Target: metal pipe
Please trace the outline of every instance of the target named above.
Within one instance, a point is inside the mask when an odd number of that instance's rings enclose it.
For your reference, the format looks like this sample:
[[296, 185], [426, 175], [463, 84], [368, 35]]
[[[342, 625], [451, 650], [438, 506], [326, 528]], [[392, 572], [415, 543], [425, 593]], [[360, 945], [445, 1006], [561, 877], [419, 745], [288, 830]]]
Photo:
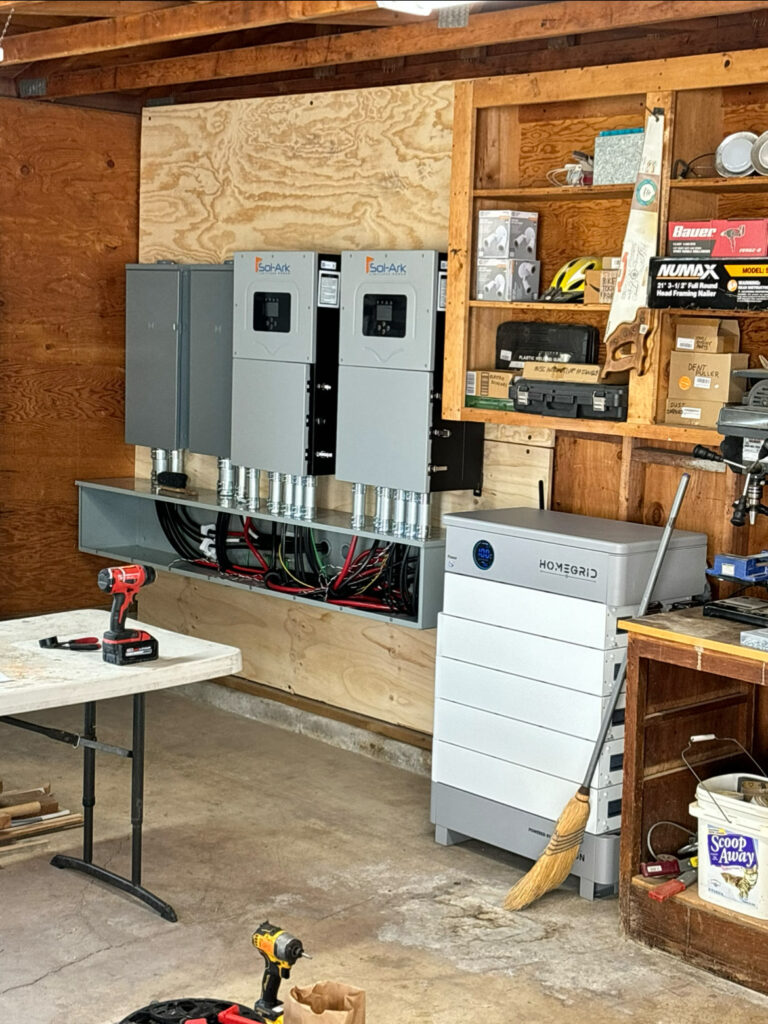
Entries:
[[407, 492], [407, 508], [406, 512], [407, 522], [405, 536], [409, 538], [415, 538], [417, 534], [419, 514], [419, 504], [418, 502], [419, 492], [413, 491]]
[[303, 477], [299, 475], [292, 476], [292, 490], [290, 510], [290, 517], [297, 519], [301, 519], [303, 507], [304, 502], [303, 497]]
[[152, 448], [151, 451], [151, 490], [156, 491], [158, 487], [158, 483], [157, 478], [159, 473], [167, 471], [169, 467], [169, 450], [162, 448]]
[[395, 536], [404, 537], [406, 534], [407, 523], [406, 512], [406, 508], [408, 492], [402, 489], [397, 489], [395, 492], [392, 531]]
[[247, 472], [246, 493], [246, 502], [248, 510], [253, 511], [258, 511], [260, 502], [260, 470], [253, 468], [248, 468]]
[[289, 517], [291, 505], [293, 488], [293, 476], [290, 474], [281, 474], [280, 504], [279, 515]]
[[247, 505], [248, 494], [247, 467], [238, 465], [235, 469], [235, 503], [238, 508], [245, 509]]
[[231, 504], [234, 491], [234, 473], [231, 459], [227, 458], [219, 457], [217, 461], [218, 467], [217, 492], [217, 497], [219, 504], [226, 505]]
[[176, 473], [184, 473], [184, 449], [172, 449], [170, 452], [170, 471]]
[[268, 485], [267, 510], [270, 515], [276, 516], [280, 514], [280, 485], [281, 481], [279, 472], [271, 471], [268, 474]]
[[412, 536], [416, 539], [424, 540], [428, 538], [430, 527], [430, 509], [431, 495], [427, 492], [414, 492], [417, 498], [418, 517], [416, 531]]
[[316, 514], [316, 476], [309, 475], [302, 478], [304, 493], [304, 501], [302, 513], [302, 518], [306, 520], [313, 520]]
[[391, 488], [381, 486], [377, 486], [376, 491], [376, 507], [374, 521], [374, 528], [377, 532], [388, 533], [391, 531], [392, 523], [392, 500], [393, 492]]
[[351, 522], [352, 529], [363, 529], [365, 522], [366, 484], [354, 483], [352, 486], [352, 498], [353, 504]]

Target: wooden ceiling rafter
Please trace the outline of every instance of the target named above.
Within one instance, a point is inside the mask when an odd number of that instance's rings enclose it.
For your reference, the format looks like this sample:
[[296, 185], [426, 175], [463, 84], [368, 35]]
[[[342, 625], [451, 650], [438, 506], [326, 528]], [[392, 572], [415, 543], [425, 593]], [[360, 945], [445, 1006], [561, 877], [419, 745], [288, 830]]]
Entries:
[[[217, 0], [209, 2], [179, 4], [173, 7], [93, 22], [84, 22], [66, 27], [8, 37], [5, 42], [4, 66], [65, 58], [86, 54], [103, 54], [111, 51], [245, 30], [288, 23], [322, 19], [324, 14], [357, 13], [376, 9], [376, 0], [314, 0], [311, 8], [305, 3], [288, 0]], [[0, 0], [0, 16], [4, 1]]]
[[[51, 74], [43, 79], [38, 95], [54, 98], [170, 87], [184, 83], [207, 82], [355, 63], [484, 46], [512, 40], [556, 38], [588, 32], [679, 23], [724, 11], [721, 5], [705, 0], [651, 0], [637, 5], [620, 0], [607, 0], [598, 5], [587, 0], [556, 0], [550, 4], [508, 9], [471, 15], [466, 28], [441, 29], [433, 22], [368, 29], [287, 42], [202, 53], [169, 59]], [[768, 0], [729, 0], [727, 11], [730, 15], [768, 10]], [[317, 16], [316, 0], [298, 1], [296, 13], [307, 10], [311, 1], [313, 14]], [[224, 3], [199, 5], [223, 7]]]

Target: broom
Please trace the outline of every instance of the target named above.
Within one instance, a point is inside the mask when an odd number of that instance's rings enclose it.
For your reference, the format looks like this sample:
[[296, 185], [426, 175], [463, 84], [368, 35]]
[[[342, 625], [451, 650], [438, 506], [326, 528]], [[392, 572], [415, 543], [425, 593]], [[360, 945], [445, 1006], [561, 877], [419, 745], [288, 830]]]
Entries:
[[[515, 910], [523, 909], [546, 893], [558, 887], [568, 877], [580, 849], [590, 812], [590, 787], [593, 775], [615, 712], [626, 675], [626, 659], [615, 682], [601, 724], [583, 783], [565, 807], [557, 821], [550, 842], [532, 868], [509, 890], [504, 903], [504, 909]], [[689, 474], [684, 473], [679, 483], [668, 519], [637, 612], [638, 618], [646, 614], [690, 478]]]

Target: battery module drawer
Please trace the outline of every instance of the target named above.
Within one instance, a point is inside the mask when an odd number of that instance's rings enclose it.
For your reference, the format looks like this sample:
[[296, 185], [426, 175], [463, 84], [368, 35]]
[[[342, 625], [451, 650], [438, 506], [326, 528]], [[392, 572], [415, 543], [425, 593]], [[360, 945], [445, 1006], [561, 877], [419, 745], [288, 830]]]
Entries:
[[514, 400], [516, 411], [548, 416], [623, 421], [627, 420], [628, 400], [628, 385], [575, 384], [571, 382], [521, 379], [512, 386], [511, 395]]

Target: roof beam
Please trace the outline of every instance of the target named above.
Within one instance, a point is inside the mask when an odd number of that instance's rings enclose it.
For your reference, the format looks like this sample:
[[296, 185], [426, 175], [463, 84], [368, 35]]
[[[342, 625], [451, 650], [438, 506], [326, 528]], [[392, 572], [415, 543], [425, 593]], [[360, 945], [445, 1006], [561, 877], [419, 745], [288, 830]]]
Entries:
[[[280, 24], [291, 21], [314, 20], [343, 13], [356, 13], [376, 9], [375, 0], [315, 0], [311, 3], [282, 0], [260, 0], [256, 3], [243, 0], [216, 0], [216, 2], [182, 4], [173, 7], [99, 21], [94, 21], [46, 31], [32, 32], [5, 38], [3, 65], [11, 65], [95, 53]], [[6, 1], [0, 0], [0, 13]]]
[[[119, 66], [55, 73], [46, 80], [44, 96], [51, 98], [135, 90], [290, 71], [490, 45], [498, 43], [685, 21], [724, 12], [723, 5], [709, 0], [648, 0], [633, 5], [622, 0], [607, 0], [598, 4], [584, 0], [557, 0], [553, 3], [471, 15], [467, 28], [440, 29], [434, 22], [368, 30], [293, 41]], [[768, 0], [728, 0], [727, 14], [736, 14], [768, 8]]]
[[116, 18], [118, 11], [127, 14], [145, 13], [149, 11], [177, 6], [183, 0], [103, 0], [80, 0], [80, 2], [69, 2], [69, 0], [0, 0], [0, 13], [13, 8], [16, 14], [24, 14], [29, 16], [54, 14], [69, 18]]

